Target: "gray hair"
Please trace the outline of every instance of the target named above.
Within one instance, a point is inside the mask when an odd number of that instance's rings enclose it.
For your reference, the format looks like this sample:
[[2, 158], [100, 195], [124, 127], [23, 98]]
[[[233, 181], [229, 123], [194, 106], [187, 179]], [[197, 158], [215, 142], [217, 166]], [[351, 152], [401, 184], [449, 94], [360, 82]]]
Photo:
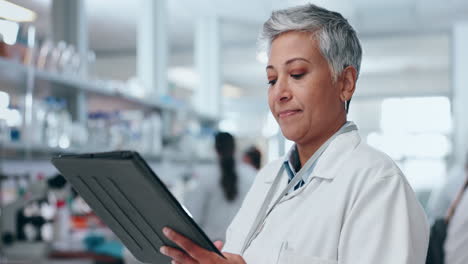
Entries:
[[355, 31], [345, 18], [339, 13], [330, 11], [312, 4], [308, 4], [281, 10], [274, 11], [269, 19], [264, 23], [262, 32], [260, 36], [260, 40], [266, 41], [269, 50], [273, 41], [281, 34], [289, 31], [312, 32], [319, 42], [319, 47], [322, 54], [328, 62], [332, 74], [333, 80], [337, 80], [339, 74], [341, 74], [342, 70], [349, 66], [353, 66], [357, 71], [357, 75], [359, 75], [362, 53], [361, 45]]

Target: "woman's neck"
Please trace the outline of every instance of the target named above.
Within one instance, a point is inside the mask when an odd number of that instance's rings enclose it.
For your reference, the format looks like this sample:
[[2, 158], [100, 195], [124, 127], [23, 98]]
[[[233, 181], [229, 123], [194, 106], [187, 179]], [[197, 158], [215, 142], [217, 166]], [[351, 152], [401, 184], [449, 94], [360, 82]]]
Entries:
[[332, 136], [346, 123], [346, 118], [343, 120], [338, 120], [333, 126], [329, 126], [329, 128], [310, 140], [306, 143], [296, 143], [297, 147], [297, 151], [299, 156], [300, 162], [302, 167], [319, 148]]

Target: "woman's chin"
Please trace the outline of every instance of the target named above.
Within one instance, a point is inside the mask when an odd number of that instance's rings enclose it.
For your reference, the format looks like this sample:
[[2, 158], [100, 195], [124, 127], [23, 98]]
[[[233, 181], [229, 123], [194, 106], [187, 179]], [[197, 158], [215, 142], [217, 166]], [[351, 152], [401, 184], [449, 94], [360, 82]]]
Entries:
[[297, 131], [293, 130], [282, 129], [282, 133], [285, 138], [291, 141], [296, 142], [297, 138], [298, 140], [298, 135]]

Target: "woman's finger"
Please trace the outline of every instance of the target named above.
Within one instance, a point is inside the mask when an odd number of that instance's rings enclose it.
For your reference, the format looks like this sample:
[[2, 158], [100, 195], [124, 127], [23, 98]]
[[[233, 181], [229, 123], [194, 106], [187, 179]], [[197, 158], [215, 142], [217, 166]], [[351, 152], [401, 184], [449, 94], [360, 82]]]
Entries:
[[224, 245], [224, 243], [222, 241], [218, 240], [219, 241], [215, 241], [214, 244], [219, 251], [221, 251]]
[[160, 250], [161, 253], [171, 258], [172, 258], [172, 263], [189, 264], [197, 264], [198, 262], [194, 260], [194, 259], [184, 252], [180, 250], [171, 247], [163, 246]]
[[203, 248], [202, 248], [184, 236], [179, 234], [173, 230], [167, 227], [166, 227], [164, 228], [163, 229], [163, 233], [171, 240], [184, 250], [191, 257], [196, 260], [201, 259], [206, 259], [210, 256], [208, 256], [211, 252], [208, 251]]

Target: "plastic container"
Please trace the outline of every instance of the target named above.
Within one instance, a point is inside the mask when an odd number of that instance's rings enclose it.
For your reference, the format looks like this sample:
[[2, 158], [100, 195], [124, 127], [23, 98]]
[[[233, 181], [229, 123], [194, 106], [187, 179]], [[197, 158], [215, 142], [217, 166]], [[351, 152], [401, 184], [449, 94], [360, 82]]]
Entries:
[[57, 115], [58, 120], [59, 122], [57, 127], [58, 129], [58, 146], [61, 148], [65, 149], [69, 147], [70, 147], [71, 142], [72, 128], [72, 120], [71, 115], [68, 111], [67, 109], [67, 105], [66, 101], [62, 99], [63, 100], [58, 100]]
[[97, 112], [88, 114], [88, 121], [89, 143], [90, 147], [93, 148], [92, 150], [102, 151], [108, 149], [110, 145], [109, 132], [109, 122], [110, 118], [108, 114], [103, 112]]
[[69, 248], [70, 237], [70, 233], [71, 221], [70, 212], [65, 201], [66, 200], [58, 199], [56, 205], [56, 214], [54, 219], [53, 230], [53, 248], [58, 249], [65, 250]]
[[45, 100], [46, 106], [46, 110], [44, 126], [44, 142], [46, 142], [46, 145], [50, 147], [57, 147], [59, 143], [60, 132], [59, 131], [59, 116], [58, 112], [59, 112], [57, 99], [53, 97], [47, 97]]

